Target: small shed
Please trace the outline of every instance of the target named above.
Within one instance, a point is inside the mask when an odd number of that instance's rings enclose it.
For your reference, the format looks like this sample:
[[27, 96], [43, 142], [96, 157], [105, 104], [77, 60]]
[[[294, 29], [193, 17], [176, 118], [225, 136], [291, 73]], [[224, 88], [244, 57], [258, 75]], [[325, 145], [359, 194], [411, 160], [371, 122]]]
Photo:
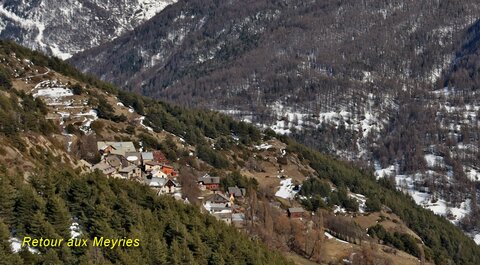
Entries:
[[287, 212], [288, 216], [288, 217], [293, 218], [301, 218], [303, 216], [304, 210], [304, 209], [299, 207], [295, 207], [293, 208], [288, 208]]

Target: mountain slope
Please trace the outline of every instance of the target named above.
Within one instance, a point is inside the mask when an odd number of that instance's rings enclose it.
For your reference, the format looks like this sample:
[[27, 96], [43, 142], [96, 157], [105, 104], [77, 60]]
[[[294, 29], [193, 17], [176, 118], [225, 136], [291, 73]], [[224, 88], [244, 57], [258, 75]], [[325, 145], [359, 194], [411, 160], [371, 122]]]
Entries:
[[[355, 161], [367, 168], [375, 168], [377, 177], [393, 177], [400, 190], [412, 195], [417, 203], [444, 216], [457, 225], [469, 220], [468, 211], [477, 208], [478, 192], [477, 183], [480, 178], [478, 147], [479, 143], [477, 115], [480, 106], [467, 83], [477, 78], [475, 71], [464, 71], [455, 65], [468, 59], [462, 55], [474, 48], [478, 39], [477, 6], [474, 1], [408, 1], [387, 2], [374, 0], [353, 2], [337, 1], [322, 2], [268, 1], [193, 1], [179, 1], [141, 26], [115, 40], [73, 57], [70, 61], [84, 71], [115, 83], [125, 89], [188, 106], [194, 106], [218, 110], [235, 117], [291, 135], [300, 142], [341, 158]], [[453, 81], [466, 87], [452, 93]], [[477, 64], [474, 55], [467, 62], [472, 65]], [[447, 76], [451, 68], [454, 73], [457, 79]], [[478, 226], [468, 230], [480, 230]]]
[[148, 0], [122, 1], [107, 1], [103, 0], [62, 2], [47, 0], [25, 1], [14, 1], [6, 0], [0, 2], [0, 38], [14, 40], [28, 47], [46, 52], [65, 59], [76, 53], [108, 41], [134, 28], [149, 19], [168, 5], [174, 2], [173, 0], [154, 1]]
[[[206, 214], [202, 214], [197, 207], [165, 196], [159, 196], [149, 187], [136, 182], [109, 178], [98, 171], [90, 172], [81, 162], [76, 150], [83, 150], [78, 144], [78, 138], [92, 136], [92, 128], [98, 130], [103, 118], [124, 120], [127, 116], [115, 115], [104, 109], [106, 102], [82, 102], [86, 98], [105, 100], [109, 93], [92, 87], [77, 87], [74, 95], [69, 93], [68, 81], [79, 84], [83, 82], [63, 73], [75, 70], [59, 61], [6, 42], [0, 42], [0, 117], [0, 140], [2, 144], [0, 152], [0, 260], [7, 264], [194, 264], [221, 264], [227, 262], [237, 264], [291, 264], [286, 259], [257, 242], [252, 241], [248, 236]], [[22, 248], [23, 237], [64, 240], [64, 244], [56, 247], [37, 245]], [[66, 247], [68, 238], [84, 239], [90, 242], [84, 247]], [[111, 121], [107, 130], [117, 131], [125, 124]], [[104, 237], [105, 245], [98, 247], [93, 247], [95, 238]], [[110, 88], [104, 83], [89, 80], [89, 85], [97, 84], [104, 89]], [[116, 247], [105, 241], [110, 239], [117, 240]], [[97, 116], [101, 119], [89, 122], [90, 116]], [[126, 111], [129, 118], [139, 116]], [[62, 101], [65, 97], [69, 98], [67, 105]], [[81, 102], [80, 113], [76, 100]], [[143, 126], [137, 122], [138, 130]], [[121, 137], [121, 132], [114, 137]], [[82, 112], [89, 110], [87, 115]]]
[[[298, 133], [305, 143], [313, 144], [321, 150], [349, 159], [362, 158], [372, 163], [372, 147], [381, 134], [389, 134], [390, 120], [401, 120], [398, 109], [431, 88], [433, 83], [449, 63], [462, 30], [473, 22], [476, 6], [470, 1], [425, 2], [389, 3], [371, 0], [353, 3], [297, 3], [286, 1], [257, 1], [253, 4], [242, 1], [224, 2], [206, 1], [181, 1], [156, 16], [145, 24], [109, 43], [73, 57], [70, 61], [82, 70], [112, 82], [128, 90], [186, 105], [215, 109], [249, 121], [271, 127], [282, 133]], [[392, 161], [402, 164], [409, 160], [399, 155], [389, 158], [389, 166]]]
[[[31, 93], [40, 93], [41, 86], [35, 87], [48, 81], [58, 87], [81, 86], [79, 95], [69, 96], [59, 101], [52, 101], [45, 97], [38, 97], [34, 106], [27, 100], [22, 101], [30, 109], [44, 110], [58, 126], [58, 132], [46, 131], [45, 137], [55, 148], [41, 145], [37, 148], [31, 143], [43, 137], [24, 129], [3, 135], [24, 139], [26, 149], [23, 153], [23, 159], [16, 160], [9, 150], [22, 153], [8, 138], [4, 141], [8, 154], [0, 157], [7, 166], [9, 184], [21, 188], [21, 194], [32, 197], [29, 186], [41, 190], [40, 195], [34, 195], [36, 216], [34, 220], [40, 224], [31, 227], [23, 222], [24, 218], [16, 219], [16, 227], [36, 233], [51, 233], [49, 221], [42, 218], [44, 200], [50, 198], [52, 180], [58, 180], [58, 189], [53, 192], [73, 208], [68, 211], [80, 220], [79, 224], [89, 236], [112, 233], [119, 236], [117, 228], [132, 222], [130, 213], [144, 213], [143, 226], [133, 220], [133, 227], [148, 228], [146, 219], [166, 229], [155, 230], [153, 234], [165, 239], [169, 254], [175, 253], [186, 259], [194, 258], [203, 262], [210, 261], [201, 253], [211, 253], [210, 258], [236, 260], [242, 251], [247, 251], [241, 261], [247, 262], [251, 257], [260, 261], [281, 262], [267, 253], [250, 256], [250, 243], [240, 240], [233, 255], [217, 257], [214, 245], [219, 241], [207, 241], [207, 246], [200, 244], [196, 233], [192, 229], [210, 222], [208, 217], [196, 215], [197, 210], [188, 206], [178, 206], [180, 219], [164, 220], [162, 213], [171, 213], [168, 199], [152, 197], [150, 192], [139, 184], [107, 179], [93, 174], [78, 177], [76, 172], [57, 174], [36, 169], [46, 166], [39, 161], [46, 161], [47, 165], [75, 164], [79, 158], [92, 159], [84, 143], [95, 141], [95, 137], [141, 142], [145, 148], [160, 148], [172, 160], [190, 170], [220, 174], [225, 181], [255, 186], [254, 181], [247, 181], [235, 171], [256, 179], [259, 186], [257, 197], [253, 196], [247, 201], [255, 215], [250, 220], [259, 222], [248, 228], [249, 232], [278, 249], [289, 247], [306, 257], [313, 258], [313, 252], [307, 251], [307, 244], [314, 234], [315, 219], [309, 220], [305, 227], [286, 221], [283, 209], [301, 203], [308, 209], [317, 211], [315, 216], [325, 216], [325, 227], [339, 237], [354, 241], [360, 239], [379, 247], [374, 256], [383, 255], [388, 248], [397, 247], [417, 256], [413, 260], [422, 259], [440, 264], [478, 264], [479, 247], [450, 222], [418, 206], [406, 195], [395, 189], [395, 185], [386, 178], [377, 181], [372, 173], [320, 154], [285, 137], [276, 136], [270, 129], [262, 133], [251, 125], [237, 122], [226, 116], [215, 112], [192, 110], [172, 106], [133, 94], [118, 91], [110, 85], [83, 75], [65, 63], [19, 47], [13, 44], [2, 42], [3, 58], [2, 72], [6, 72], [1, 84], [13, 83], [14, 89], [7, 90], [7, 94], [17, 93], [26, 99], [32, 98]], [[310, 182], [320, 181], [321, 193], [316, 194], [319, 186], [311, 185], [312, 195], [306, 189], [302, 199], [272, 200], [270, 184], [278, 185], [281, 178], [270, 177], [279, 174], [286, 175], [308, 187]], [[323, 249], [346, 249], [345, 255], [335, 256], [333, 260], [349, 257], [352, 253], [372, 253], [355, 245], [340, 245], [334, 237], [324, 240]], [[88, 118], [76, 120], [74, 109], [69, 118], [60, 114], [70, 106], [75, 106], [85, 103], [81, 111], [96, 110], [98, 119], [88, 124]], [[383, 205], [387, 207], [364, 228], [352, 221], [359, 216], [368, 217], [371, 213], [362, 212], [371, 207], [377, 209]], [[132, 256], [103, 250], [100, 258], [108, 261], [128, 263]], [[165, 251], [165, 243], [155, 242], [159, 250], [143, 249], [131, 254], [150, 262], [152, 253]], [[376, 223], [385, 223], [385, 227], [396, 227], [400, 230], [389, 230], [386, 234], [380, 227], [371, 228]], [[128, 201], [115, 205], [111, 192]], [[412, 257], [399, 262], [393, 253], [388, 258], [396, 259], [394, 264], [405, 264], [405, 260], [412, 262]], [[27, 250], [21, 254], [24, 259], [44, 258], [48, 256], [30, 257]], [[376, 207], [366, 202], [365, 198], [378, 199]], [[25, 206], [19, 213], [32, 214], [31, 209]], [[110, 214], [97, 216], [97, 207]], [[31, 176], [17, 172], [42, 172]], [[224, 237], [237, 236], [231, 229]], [[33, 163], [22, 165], [23, 161], [37, 161], [37, 166]], [[185, 219], [182, 208], [192, 217]], [[68, 253], [62, 256], [57, 252], [54, 256], [69, 258]], [[206, 238], [217, 233], [206, 231]], [[151, 230], [141, 230], [140, 234], [149, 234]], [[366, 236], [366, 228], [370, 231], [372, 239]], [[281, 207], [269, 206], [275, 202], [280, 203]], [[43, 128], [35, 123], [28, 127]], [[387, 241], [389, 246], [375, 242]], [[344, 212], [345, 216], [340, 212], [335, 212], [336, 207]], [[16, 117], [14, 112], [8, 112], [9, 116]], [[50, 230], [36, 230], [40, 226]], [[179, 222], [184, 225], [171, 227]], [[364, 209], [360, 204], [370, 205]], [[62, 134], [61, 129], [70, 130]], [[297, 230], [302, 233], [289, 234]], [[120, 205], [129, 205], [125, 209]], [[87, 251], [85, 255], [94, 255]]]
[[[288, 1], [258, 1], [254, 4], [242, 1], [224, 2], [206, 1], [181, 1], [163, 12], [144, 25], [110, 43], [74, 57], [71, 61], [81, 69], [131, 90], [184, 103], [192, 98], [194, 105], [221, 108], [234, 106], [247, 111], [277, 102], [287, 107], [326, 112], [333, 107], [323, 98], [332, 93], [339, 93], [343, 96], [350, 96], [351, 86], [378, 93], [396, 90], [404, 84], [394, 84], [404, 80], [427, 82], [439, 76], [441, 70], [449, 61], [458, 32], [473, 22], [475, 6], [470, 1], [462, 1], [456, 8], [453, 1], [440, 4], [411, 2], [407, 3], [382, 3], [378, 1], [365, 1], [361, 3], [296, 3]], [[220, 96], [214, 91], [220, 88], [228, 94]], [[336, 89], [336, 85], [348, 86], [343, 90]], [[458, 14], [470, 8], [466, 14]], [[404, 62], [395, 62], [400, 57]], [[306, 97], [305, 93], [310, 93], [312, 97]], [[253, 102], [242, 107], [249, 100]], [[337, 21], [333, 25], [327, 21]], [[433, 6], [427, 9], [422, 5]], [[238, 9], [242, 12], [232, 12]]]

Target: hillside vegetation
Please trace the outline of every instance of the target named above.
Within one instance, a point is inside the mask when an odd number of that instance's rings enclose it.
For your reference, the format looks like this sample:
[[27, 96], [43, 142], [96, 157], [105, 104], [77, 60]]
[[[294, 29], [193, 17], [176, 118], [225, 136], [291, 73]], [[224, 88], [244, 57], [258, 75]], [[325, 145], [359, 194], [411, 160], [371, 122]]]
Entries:
[[[1, 174], [0, 193], [2, 197], [0, 208], [1, 221], [0, 226], [0, 260], [6, 264], [228, 264], [290, 264], [283, 257], [250, 240], [247, 236], [205, 214], [201, 214], [196, 207], [178, 202], [168, 197], [159, 197], [147, 187], [131, 182], [108, 179], [98, 174], [79, 175], [71, 170], [61, 171], [37, 172], [26, 183], [21, 176]], [[61, 248], [38, 248], [34, 255], [25, 249], [16, 255], [11, 253], [9, 240], [12, 229], [16, 238], [27, 236], [39, 238], [70, 238], [72, 222], [81, 225], [81, 238], [90, 239], [94, 237], [140, 239], [140, 246], [128, 248], [98, 248], [90, 247], [69, 248], [65, 246]]]

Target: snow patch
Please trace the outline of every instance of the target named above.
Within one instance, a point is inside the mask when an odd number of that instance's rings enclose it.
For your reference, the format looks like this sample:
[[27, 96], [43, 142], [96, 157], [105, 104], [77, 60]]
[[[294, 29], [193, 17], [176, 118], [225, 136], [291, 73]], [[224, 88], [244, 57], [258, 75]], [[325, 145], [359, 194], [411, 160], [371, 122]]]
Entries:
[[278, 191], [276, 192], [275, 196], [286, 199], [293, 199], [298, 192], [300, 190], [295, 191], [293, 190], [295, 186], [294, 184], [293, 186], [292, 180], [293, 179], [290, 178], [280, 181], [280, 185], [281, 185]]
[[264, 143], [260, 145], [255, 145], [254, 147], [258, 150], [266, 150], [272, 147], [273, 147], [273, 146], [269, 144]]
[[33, 97], [39, 97], [41, 96], [51, 98], [58, 98], [70, 96], [73, 96], [73, 94], [72, 90], [64, 87], [53, 87], [51, 88], [40, 89], [36, 92], [38, 93], [33, 94]]
[[390, 165], [389, 167], [385, 168], [381, 168], [381, 167], [378, 161], [376, 161], [375, 164], [375, 171], [374, 175], [375, 175], [377, 179], [386, 177], [391, 176], [396, 172], [395, 167], [394, 165]]
[[458, 206], [449, 205], [444, 199], [438, 198], [428, 193], [415, 190], [415, 180], [421, 177], [420, 173], [415, 175], [397, 175], [396, 177], [397, 189], [402, 190], [411, 196], [417, 204], [425, 208], [430, 210], [436, 214], [445, 217], [454, 224], [458, 224], [458, 223], [470, 210], [470, 200], [468, 199], [463, 202]]
[[350, 243], [343, 240], [341, 240], [335, 237], [329, 233], [328, 232], [324, 232], [325, 236], [329, 239], [334, 239], [339, 242], [346, 244], [348, 244]]
[[425, 157], [426, 162], [428, 167], [435, 167], [440, 165], [443, 164], [443, 157], [434, 155], [432, 154], [426, 154]]
[[475, 182], [480, 180], [480, 171], [474, 168], [470, 167], [464, 167], [464, 171], [466, 175], [470, 180]]
[[150, 127], [145, 125], [144, 123], [145, 117], [146, 116], [142, 116], [136, 120], [139, 120], [140, 121], [140, 125], [149, 131], [152, 132], [154, 131], [153, 128]]
[[336, 205], [334, 209], [334, 212], [335, 214], [340, 213], [345, 213], [347, 212], [346, 209], [340, 206]]
[[70, 229], [70, 234], [72, 238], [76, 238], [82, 235], [81, 229], [79, 223], [75, 222], [72, 222], [72, 223], [69, 229]]
[[474, 240], [477, 245], [480, 245], [480, 233], [478, 234], [476, 234], [473, 238]]
[[[22, 247], [22, 241], [19, 239], [15, 237], [11, 237], [9, 240], [11, 246], [12, 252], [17, 253], [21, 251]], [[40, 252], [36, 249], [28, 246], [27, 248], [30, 253], [34, 254], [38, 254]]]
[[79, 129], [86, 134], [90, 133], [91, 129], [91, 126], [92, 122], [98, 119], [98, 112], [92, 109], [85, 113], [80, 113], [73, 115], [76, 117], [84, 117], [84, 119], [82, 122], [82, 124]]
[[349, 196], [357, 201], [359, 205], [359, 210], [358, 208], [359, 213], [365, 213], [366, 209], [366, 197], [364, 195], [360, 194], [351, 193]]

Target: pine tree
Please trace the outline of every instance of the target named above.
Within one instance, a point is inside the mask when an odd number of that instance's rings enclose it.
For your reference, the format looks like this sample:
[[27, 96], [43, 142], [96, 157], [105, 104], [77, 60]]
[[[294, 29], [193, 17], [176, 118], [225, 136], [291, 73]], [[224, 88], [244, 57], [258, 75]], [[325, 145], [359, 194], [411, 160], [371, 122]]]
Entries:
[[208, 263], [209, 264], [214, 265], [225, 265], [226, 263], [222, 256], [218, 253], [217, 252], [213, 252], [209, 258]]
[[74, 179], [72, 183], [68, 192], [68, 196], [69, 206], [72, 211], [72, 215], [77, 217], [81, 217], [82, 213], [85, 213], [92, 209], [91, 204], [90, 206], [91, 190], [92, 188], [88, 185], [86, 181], [79, 179]]
[[182, 256], [181, 254], [182, 259], [182, 261], [181, 259], [182, 264], [192, 264], [196, 263], [193, 261], [195, 260], [189, 247], [186, 240], [184, 239], [181, 246]]
[[52, 249], [48, 249], [45, 254], [42, 255], [43, 262], [42, 260], [41, 264], [44, 265], [59, 265], [63, 264], [59, 258], [56, 252]]
[[46, 221], [46, 217], [45, 216], [41, 211], [37, 211], [28, 222], [27, 231], [31, 237], [35, 236], [47, 238], [60, 238], [51, 224]]
[[[109, 237], [114, 237], [115, 233], [109, 224], [110, 222], [110, 218], [112, 214], [111, 210], [104, 204], [100, 204], [96, 207], [95, 208], [94, 215], [90, 217], [90, 231], [92, 235], [97, 236]], [[114, 217], [117, 218], [119, 217]]]
[[55, 229], [58, 234], [65, 238], [70, 238], [69, 226], [71, 225], [71, 218], [67, 208], [62, 200], [59, 197], [55, 196], [48, 200], [46, 207], [47, 219], [49, 222]]
[[6, 176], [0, 176], [0, 217], [5, 223], [10, 224], [13, 222], [13, 214], [15, 202], [15, 191]]
[[170, 264], [167, 262], [169, 254], [168, 251], [168, 247], [164, 239], [151, 236], [149, 241], [148, 241], [146, 246], [147, 248], [147, 252], [149, 256], [149, 264], [154, 264], [163, 265]]
[[176, 240], [174, 240], [171, 245], [170, 248], [168, 260], [168, 263], [172, 265], [178, 265], [183, 264], [182, 261], [182, 252], [181, 248]]
[[15, 215], [17, 233], [21, 234], [26, 232], [26, 227], [32, 219], [36, 211], [40, 209], [40, 203], [39, 199], [31, 187], [24, 187], [18, 191], [19, 193], [14, 207], [15, 211], [14, 217]]

